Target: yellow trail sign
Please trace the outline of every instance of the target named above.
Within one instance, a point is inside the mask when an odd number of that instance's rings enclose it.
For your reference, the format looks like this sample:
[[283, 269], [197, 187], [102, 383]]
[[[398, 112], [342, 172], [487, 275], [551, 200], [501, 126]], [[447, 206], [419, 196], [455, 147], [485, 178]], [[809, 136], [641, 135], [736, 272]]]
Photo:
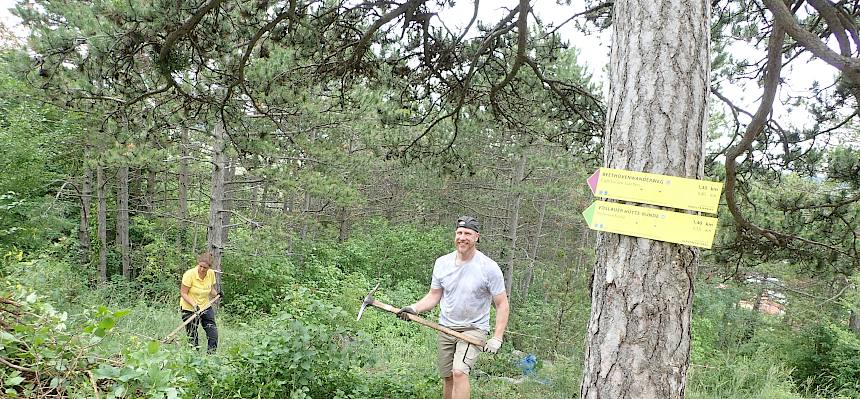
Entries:
[[597, 200], [582, 213], [590, 228], [595, 230], [699, 247], [710, 249], [714, 239], [718, 222], [717, 218], [687, 214], [683, 213], [603, 201]]
[[594, 195], [598, 197], [670, 207], [712, 213], [716, 214], [722, 189], [722, 183], [664, 175], [607, 168], [600, 168], [588, 179], [588, 183]]

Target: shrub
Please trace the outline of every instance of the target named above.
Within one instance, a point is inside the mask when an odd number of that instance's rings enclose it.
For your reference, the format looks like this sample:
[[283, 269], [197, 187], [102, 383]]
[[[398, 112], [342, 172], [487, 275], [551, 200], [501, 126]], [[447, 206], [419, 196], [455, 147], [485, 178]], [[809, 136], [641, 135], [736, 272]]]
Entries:
[[792, 350], [785, 350], [789, 357], [789, 363], [793, 368], [792, 375], [797, 383], [802, 384], [805, 391], [830, 396], [836, 395], [848, 397], [860, 397], [860, 339], [853, 333], [840, 326], [829, 324], [812, 324], [802, 328], [787, 345]]

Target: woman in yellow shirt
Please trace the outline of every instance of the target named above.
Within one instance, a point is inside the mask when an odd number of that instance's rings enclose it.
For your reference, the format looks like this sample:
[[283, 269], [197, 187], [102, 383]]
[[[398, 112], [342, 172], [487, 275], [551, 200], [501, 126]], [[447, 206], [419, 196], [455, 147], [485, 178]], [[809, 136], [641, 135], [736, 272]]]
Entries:
[[210, 304], [210, 298], [218, 296], [220, 301], [224, 297], [215, 287], [216, 280], [214, 271], [211, 270], [212, 256], [208, 253], [202, 253], [197, 258], [197, 265], [183, 273], [180, 290], [181, 297], [180, 302], [183, 322], [194, 315], [199, 314], [195, 320], [186, 325], [186, 330], [190, 343], [199, 350], [198, 333], [198, 324], [202, 324], [208, 340], [207, 353], [214, 353], [218, 343], [218, 336], [214, 309]]

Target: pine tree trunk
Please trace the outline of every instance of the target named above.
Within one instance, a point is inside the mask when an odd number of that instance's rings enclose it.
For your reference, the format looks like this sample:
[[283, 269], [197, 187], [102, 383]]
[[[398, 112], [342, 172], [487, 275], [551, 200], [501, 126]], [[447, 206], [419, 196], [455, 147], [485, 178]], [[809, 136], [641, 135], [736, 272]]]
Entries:
[[98, 165], [96, 170], [97, 178], [98, 213], [97, 218], [97, 232], [99, 244], [99, 264], [98, 271], [99, 281], [103, 282], [107, 282], [107, 236], [106, 227], [107, 223], [106, 198], [105, 188], [106, 182], [104, 174], [104, 166]]
[[187, 248], [188, 210], [189, 167], [189, 147], [190, 143], [188, 129], [180, 129], [181, 141], [180, 147], [179, 174], [178, 199], [178, 231], [176, 239], [176, 245], [179, 251], [183, 251]]
[[349, 236], [349, 209], [345, 206], [339, 207], [337, 212], [338, 230], [338, 242], [343, 242], [347, 240]]
[[504, 275], [507, 295], [510, 297], [514, 296], [512, 292], [514, 265], [517, 249], [518, 229], [520, 208], [522, 200], [522, 195], [520, 192], [520, 185], [524, 177], [524, 173], [526, 161], [526, 155], [522, 153], [515, 167], [515, 171], [510, 184], [512, 195], [511, 206], [509, 212], [509, 234], [511, 242], [507, 261], [507, 265]]
[[539, 244], [545, 215], [546, 205], [548, 201], [548, 195], [544, 193], [544, 198], [540, 206], [535, 236], [533, 240], [534, 242], [532, 253], [529, 260], [529, 265], [522, 286], [522, 293], [521, 295], [524, 300], [528, 298], [528, 294], [533, 280], [535, 266], [540, 247]]
[[225, 224], [224, 219], [227, 213], [225, 208], [226, 196], [226, 184], [229, 162], [226, 152], [225, 127], [219, 122], [214, 129], [213, 162], [214, 166], [211, 183], [211, 198], [209, 216], [207, 228], [207, 250], [213, 257], [212, 269], [220, 271], [222, 253], [225, 245]]
[[145, 210], [148, 212], [153, 212], [155, 208], [155, 197], [157, 189], [157, 172], [151, 168], [147, 170], [146, 189], [145, 200], [144, 198]]
[[860, 315], [858, 315], [858, 312], [852, 309], [849, 316], [849, 329], [855, 333], [855, 334], [860, 335]]
[[[221, 224], [222, 228], [221, 241], [221, 253], [218, 260], [216, 270], [221, 272], [221, 256], [229, 241], [229, 232], [231, 228], [231, 218], [234, 201], [232, 199], [234, 194], [229, 190], [225, 190], [224, 196], [222, 201]], [[229, 158], [226, 159], [227, 167], [224, 178], [224, 183], [225, 187], [229, 187], [234, 178], [236, 170], [235, 164], [232, 163]], [[216, 276], [218, 287], [220, 287], [221, 275], [219, 272]]]
[[117, 222], [116, 226], [117, 230], [117, 244], [120, 250], [122, 266], [122, 275], [126, 280], [130, 280], [132, 276], [130, 261], [129, 234], [129, 170], [128, 166], [122, 166], [118, 169], [117, 178]]
[[89, 230], [92, 189], [92, 169], [85, 166], [84, 174], [82, 178], [81, 189], [81, 196], [80, 203], [81, 207], [79, 231], [78, 232], [78, 239], [81, 251], [80, 256], [80, 261], [82, 265], [89, 264], [90, 254], [90, 234]]
[[[613, 42], [610, 64], [609, 108], [604, 147], [604, 163], [607, 167], [695, 178], [703, 178], [703, 143], [707, 126], [707, 101], [709, 94], [709, 24], [710, 2], [683, 0], [615, 1], [613, 12]], [[599, 236], [593, 286], [591, 316], [588, 325], [581, 398], [683, 398], [689, 366], [691, 309], [693, 293], [693, 279], [699, 258], [699, 250], [691, 247], [602, 232]]]
[[300, 216], [302, 221], [300, 233], [300, 239], [304, 241], [307, 237], [309, 224], [311, 200], [311, 196], [309, 192], [305, 191], [304, 195], [304, 199], [302, 212]]

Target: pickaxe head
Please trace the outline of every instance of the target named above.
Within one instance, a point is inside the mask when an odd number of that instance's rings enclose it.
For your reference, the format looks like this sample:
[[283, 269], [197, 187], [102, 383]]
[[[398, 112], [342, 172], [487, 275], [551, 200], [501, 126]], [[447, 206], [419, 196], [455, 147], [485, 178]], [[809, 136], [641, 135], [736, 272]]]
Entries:
[[374, 302], [374, 298], [373, 295], [380, 285], [380, 283], [377, 283], [373, 290], [370, 291], [363, 300], [356, 320], [360, 320], [364, 312], [368, 305], [372, 304]]

